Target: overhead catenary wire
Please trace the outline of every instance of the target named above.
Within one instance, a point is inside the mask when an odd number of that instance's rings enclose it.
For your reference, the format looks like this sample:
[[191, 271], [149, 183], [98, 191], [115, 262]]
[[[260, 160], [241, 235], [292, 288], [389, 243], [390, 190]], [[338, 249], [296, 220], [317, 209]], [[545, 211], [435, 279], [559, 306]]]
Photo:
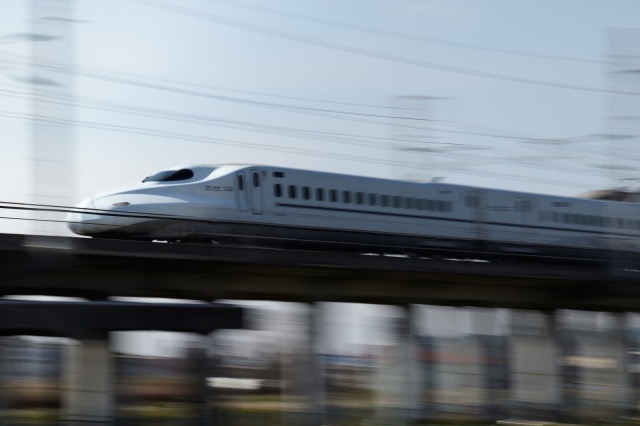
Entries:
[[148, 81], [133, 81], [124, 77], [121, 77], [114, 73], [111, 75], [105, 75], [89, 71], [84, 71], [78, 67], [70, 67], [50, 61], [41, 61], [33, 61], [33, 65], [56, 72], [68, 73], [72, 75], [119, 83], [130, 84], [145, 88], [171, 92], [213, 99], [230, 102], [247, 104], [256, 106], [290, 110], [297, 111], [304, 111], [333, 114], [338, 115], [348, 115], [375, 118], [394, 119], [412, 121], [436, 121], [428, 119], [402, 116], [398, 115], [386, 115], [348, 111], [275, 103], [243, 98], [218, 95], [206, 92], [191, 90]]
[[[183, 85], [189, 85], [189, 83], [159, 79], [150, 79], [161, 83], [157, 85], [151, 85], [144, 81], [135, 80], [144, 78], [140, 76], [133, 76], [112, 71], [94, 70], [78, 67], [70, 67], [50, 61], [40, 61], [38, 66], [44, 66], [56, 72], [62, 72], [73, 73], [78, 76], [151, 89], [213, 99], [242, 103], [259, 106], [285, 109], [294, 111], [299, 113], [310, 114], [337, 119], [377, 125], [388, 126], [388, 123], [368, 120], [352, 116], [348, 117], [341, 116], [342, 111], [300, 107], [293, 105], [287, 105], [257, 102], [250, 99], [224, 97], [207, 92], [186, 90], [179, 87], [168, 85], [171, 83]], [[483, 128], [482, 132], [432, 128], [427, 129], [403, 123], [395, 123], [394, 126], [404, 128], [418, 130], [425, 130], [462, 135], [479, 136], [501, 139], [524, 140], [548, 140], [548, 138], [539, 138], [528, 136], [519, 136], [489, 129], [485, 126], [473, 126], [477, 128]], [[456, 126], [456, 122], [441, 120], [429, 120], [406, 117], [400, 117], [406, 121], [412, 120], [421, 121], [431, 121], [450, 126]], [[373, 117], [391, 119], [399, 117], [388, 115], [369, 115]], [[308, 99], [312, 101], [323, 102], [334, 102], [327, 100]], [[0, 53], [6, 54], [16, 57], [20, 56], [0, 51]], [[365, 116], [365, 113], [355, 113], [355, 115]]]
[[[423, 166], [414, 163], [391, 160], [387, 160], [344, 154], [333, 153], [311, 150], [271, 145], [267, 146], [261, 144], [227, 139], [205, 137], [131, 126], [120, 126], [96, 122], [84, 122], [71, 120], [57, 119], [41, 116], [35, 116], [27, 114], [20, 114], [7, 111], [0, 111], [0, 116], [40, 121], [46, 123], [68, 125], [73, 125], [81, 127], [157, 137], [169, 139], [186, 140], [196, 142], [245, 147], [267, 151], [291, 153], [301, 155], [310, 155], [314, 157], [321, 157], [370, 163], [374, 164], [397, 165], [417, 169], [423, 169]], [[585, 189], [589, 187], [582, 184], [575, 184], [565, 181], [530, 178], [490, 172], [472, 171], [450, 166], [441, 169], [468, 175], [475, 175], [520, 181], [541, 183], [552, 185], [562, 184], [565, 186]]]
[[[239, 124], [231, 121], [222, 119], [223, 125], [218, 120], [210, 117], [177, 113], [147, 108], [132, 107], [124, 104], [114, 103], [108, 103], [108, 106], [73, 102], [67, 99], [57, 98], [52, 99], [42, 99], [41, 101], [52, 103], [63, 103], [69, 105], [79, 106], [125, 114], [132, 114], [179, 121], [226, 127], [239, 128], [229, 124]], [[242, 130], [263, 133], [272, 133], [296, 137], [302, 137], [340, 143], [343, 147], [346, 141], [349, 145], [362, 146], [378, 149], [386, 149], [397, 150], [395, 146], [376, 143], [370, 143], [360, 140], [367, 136], [318, 132], [299, 129], [253, 126], [249, 128], [240, 128]], [[487, 159], [475, 156], [439, 151], [440, 155], [460, 160], [472, 160], [476, 163], [492, 164], [510, 164], [528, 168], [556, 170], [554, 167], [520, 161], [497, 158]], [[470, 146], [443, 142], [428, 142], [424, 145], [436, 145], [453, 148], [470, 148]], [[578, 174], [593, 175], [593, 173], [583, 170], [565, 168], [566, 171], [571, 171]], [[408, 143], [412, 141], [386, 138], [385, 141], [401, 142]], [[10, 96], [17, 93], [0, 89], [0, 93], [4, 93]], [[47, 93], [40, 92], [37, 96], [41, 97]], [[251, 124], [244, 121], [244, 125]], [[425, 130], [438, 130], [436, 129], [421, 129]], [[356, 136], [358, 140], [352, 140]]]
[[375, 35], [379, 35], [407, 40], [452, 47], [518, 56], [552, 60], [573, 62], [598, 65], [608, 64], [608, 62], [592, 59], [571, 57], [529, 52], [498, 47], [486, 46], [412, 34], [369, 27], [352, 23], [347, 23], [305, 14], [290, 12], [275, 8], [262, 5], [255, 5], [233, 0], [207, 0], [210, 2], [228, 5], [235, 7], [288, 18], [344, 29], [362, 32]]
[[130, 0], [145, 5], [220, 24], [309, 45], [381, 60], [437, 70], [445, 72], [514, 83], [577, 91], [597, 93], [607, 93], [634, 96], [640, 96], [640, 92], [607, 89], [522, 77], [478, 70], [400, 56], [359, 47], [347, 45], [303, 35], [291, 33], [218, 15], [200, 10], [159, 0]]
[[[222, 97], [206, 92], [190, 91], [166, 85], [167, 80], [154, 79], [164, 84], [158, 85], [150, 85], [146, 83], [121, 77], [119, 72], [106, 71], [107, 75], [103, 75], [95, 72], [85, 71], [80, 67], [69, 68], [46, 61], [48, 67], [57, 72], [72, 72], [82, 77], [98, 79], [118, 83], [158, 90], [206, 98], [243, 103], [269, 107], [275, 107], [307, 114], [312, 114], [331, 118], [384, 126], [388, 126], [388, 123], [366, 120], [356, 117], [341, 117], [341, 111], [306, 108], [301, 109], [294, 105], [281, 105], [255, 102], [249, 99]], [[431, 130], [439, 132], [475, 136], [482, 136], [500, 139], [527, 140], [545, 140], [547, 139], [528, 136], [518, 136], [497, 132], [473, 132], [460, 130], [432, 128], [428, 129], [403, 123], [397, 123], [393, 126], [417, 130]], [[430, 121], [447, 124], [446, 120], [430, 120], [400, 116], [403, 120]], [[399, 117], [388, 115], [369, 115], [373, 117], [391, 119]], [[362, 112], [353, 115], [366, 116]]]

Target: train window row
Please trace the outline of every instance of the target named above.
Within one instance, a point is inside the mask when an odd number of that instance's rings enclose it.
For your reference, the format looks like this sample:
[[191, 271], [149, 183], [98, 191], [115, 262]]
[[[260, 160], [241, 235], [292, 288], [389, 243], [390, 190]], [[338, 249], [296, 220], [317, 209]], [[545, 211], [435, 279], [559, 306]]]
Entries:
[[607, 217], [592, 215], [569, 213], [563, 213], [547, 211], [540, 211], [540, 221], [572, 224], [597, 227], [610, 227], [622, 229], [640, 230], [640, 220], [609, 217]]
[[286, 197], [290, 199], [296, 199], [322, 201], [337, 203], [374, 206], [443, 212], [450, 212], [454, 209], [451, 201], [412, 197], [408, 197], [384, 194], [368, 193], [357, 191], [317, 188], [312, 188], [307, 186], [299, 187], [295, 185], [289, 185], [275, 184], [273, 187], [273, 193], [276, 198]]

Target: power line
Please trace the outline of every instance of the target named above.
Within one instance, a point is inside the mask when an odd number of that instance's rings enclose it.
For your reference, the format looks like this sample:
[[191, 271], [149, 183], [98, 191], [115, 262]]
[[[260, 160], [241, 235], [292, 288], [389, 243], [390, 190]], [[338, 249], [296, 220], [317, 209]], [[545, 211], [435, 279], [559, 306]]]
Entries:
[[[270, 145], [266, 147], [260, 144], [220, 138], [208, 138], [191, 135], [130, 126], [121, 126], [96, 122], [83, 122], [22, 114], [5, 111], [0, 111], [0, 116], [15, 118], [38, 120], [52, 124], [73, 125], [80, 127], [103, 130], [180, 140], [187, 140], [196, 142], [245, 147], [263, 150], [321, 157], [370, 163], [374, 164], [397, 165], [413, 168], [421, 169], [422, 166], [407, 162], [386, 160], [343, 154], [335, 154], [311, 150]], [[512, 180], [541, 183], [553, 185], [561, 184], [584, 189], [587, 186], [568, 183], [564, 181], [548, 180], [539, 178], [535, 179], [489, 172], [471, 171], [457, 167], [448, 166], [439, 168], [442, 169], [468, 175], [477, 175]], [[523, 166], [539, 168], [523, 162]]]
[[[278, 134], [288, 136], [318, 138], [322, 140], [330, 140], [353, 141], [353, 138], [374, 140], [390, 142], [403, 142], [403, 139], [396, 139], [346, 133], [332, 132], [264, 125], [255, 123], [232, 120], [228, 120], [206, 116], [174, 112], [142, 107], [138, 107], [126, 104], [82, 99], [78, 102], [41, 91], [36, 96], [46, 102], [73, 105], [93, 109], [124, 114], [129, 114], [201, 124], [265, 133]], [[25, 98], [31, 99], [34, 95], [30, 93], [0, 89], [5, 96]], [[429, 142], [436, 145], [465, 147], [469, 145], [445, 142]], [[357, 145], [375, 148], [384, 148], [383, 146], [364, 143], [353, 143]], [[382, 124], [384, 123], [366, 122], [370, 124]]]
[[[361, 135], [344, 134], [328, 132], [319, 132], [300, 129], [296, 129], [267, 126], [258, 126], [250, 123], [216, 119], [208, 117], [184, 114], [144, 108], [132, 107], [128, 105], [117, 104], [106, 107], [93, 105], [86, 105], [70, 102], [66, 99], [60, 100], [43, 99], [44, 102], [56, 103], [61, 102], [95, 109], [124, 114], [131, 114], [187, 122], [192, 122], [220, 127], [225, 127], [261, 133], [281, 134], [287, 136], [308, 138], [342, 143], [346, 142], [351, 145], [380, 149], [395, 149], [395, 147], [369, 143], [343, 138], [369, 138], [397, 142], [411, 142], [402, 139], [378, 138]], [[439, 151], [441, 155], [461, 160], [472, 160], [492, 164], [514, 164], [537, 169], [546, 168], [540, 164], [533, 165], [522, 161], [499, 159], [487, 159], [475, 156], [473, 157], [449, 152]], [[453, 143], [433, 142], [428, 142], [427, 145], [439, 145], [452, 148], [470, 148], [473, 146]], [[24, 93], [8, 91], [0, 89], [0, 93], [8, 93], [10, 97], [15, 93], [24, 94]], [[230, 125], [228, 123], [241, 124], [255, 128], [246, 128]], [[590, 174], [580, 170], [571, 169], [576, 173]], [[47, 92], [42, 92], [37, 96], [41, 96]], [[466, 134], [470, 132], [458, 132]]]
[[[302, 129], [297, 129], [258, 125], [251, 123], [217, 119], [209, 117], [158, 110], [147, 108], [134, 107], [129, 105], [116, 103], [100, 103], [95, 101], [93, 105], [74, 102], [49, 95], [49, 99], [43, 99], [42, 101], [52, 103], [62, 103], [111, 112], [131, 115], [131, 114], [185, 122], [232, 128], [247, 131], [262, 133], [278, 134], [293, 137], [302, 137], [344, 144], [345, 141], [350, 145], [381, 149], [395, 149], [395, 147], [369, 143], [363, 141], [350, 139], [354, 137], [360, 139], [366, 138], [397, 142], [410, 142], [402, 139], [378, 138], [370, 136], [347, 134], [331, 132], [320, 132]], [[512, 159], [498, 158], [489, 159], [480, 157], [435, 150], [441, 155], [460, 160], [472, 160], [476, 163], [481, 162], [485, 164], [509, 164], [521, 166], [528, 168], [555, 170], [557, 168]], [[438, 145], [453, 148], [470, 148], [474, 146], [460, 144], [439, 142], [428, 142], [427, 145]], [[594, 174], [583, 170], [565, 168], [564, 170], [579, 174], [592, 175]], [[531, 139], [515, 136], [503, 136], [512, 139], [535, 141], [545, 141], [548, 139]], [[448, 130], [441, 131], [486, 136], [492, 136], [488, 134]], [[25, 93], [4, 90], [0, 89], [0, 93], [5, 93], [12, 97], [16, 94], [25, 95]], [[46, 96], [48, 92], [39, 92], [38, 97]], [[441, 130], [435, 128], [423, 130]]]
[[302, 106], [296, 105], [282, 104], [253, 100], [219, 95], [191, 90], [178, 88], [160, 84], [141, 81], [135, 82], [115, 75], [111, 76], [102, 75], [86, 71], [82, 71], [77, 67], [70, 69], [66, 67], [53, 65], [41, 61], [37, 61], [36, 65], [57, 72], [63, 72], [72, 74], [77, 76], [86, 77], [112, 82], [137, 85], [135, 86], [151, 89], [171, 92], [231, 102], [247, 104], [257, 106], [298, 111], [307, 111], [317, 113], [323, 113], [374, 118], [395, 119], [411, 121], [437, 121], [435, 120], [407, 117], [354, 112]]
[[[204, 92], [192, 91], [165, 85], [168, 80], [154, 79], [164, 84], [154, 85], [121, 77], [122, 73], [101, 70], [95, 71], [82, 71], [81, 67], [76, 67], [72, 70], [49, 61], [47, 67], [51, 67], [57, 72], [63, 72], [74, 73], [79, 76], [135, 86], [207, 98], [244, 103], [255, 104], [256, 101], [239, 98], [224, 97]], [[516, 136], [493, 131], [473, 132], [458, 130], [416, 127], [398, 122], [395, 126], [417, 130], [429, 130], [446, 133], [475, 136], [482, 136], [500, 139], [523, 140], [548, 140], [543, 138]], [[299, 111], [297, 106], [264, 103], [260, 106], [269, 106], [280, 109], [295, 110], [299, 113], [307, 113], [331, 118], [384, 126], [389, 124], [360, 119], [353, 117], [339, 117], [340, 111], [316, 109], [299, 107], [303, 109]], [[439, 120], [431, 120], [440, 123], [454, 125], [454, 122]], [[394, 116], [370, 115], [379, 118], [398, 118]], [[0, 52], [12, 56], [20, 56], [4, 52]], [[324, 100], [315, 100], [321, 102], [333, 102]], [[187, 83], [174, 81], [174, 83], [183, 84]], [[404, 116], [405, 121], [412, 119]], [[359, 116], [367, 114], [354, 113]], [[136, 78], [144, 78], [139, 76], [132, 76]], [[102, 75], [98, 73], [107, 73], [107, 75]]]
[[233, 0], [208, 0], [211, 2], [220, 3], [247, 10], [251, 10], [273, 15], [345, 29], [358, 31], [376, 35], [380, 35], [421, 42], [446, 46], [490, 52], [536, 58], [573, 62], [602, 65], [607, 62], [590, 59], [568, 57], [519, 51], [517, 50], [484, 46], [416, 35], [394, 31], [385, 30], [349, 23], [340, 22], [328, 19], [298, 13], [294, 13], [264, 6], [251, 5]]
[[212, 22], [293, 41], [324, 48], [382, 60], [464, 75], [523, 84], [596, 93], [611, 93], [634, 96], [640, 95], [636, 92], [610, 90], [592, 87], [560, 83], [550, 81], [526, 78], [476, 70], [404, 57], [370, 50], [364, 48], [356, 47], [287, 32], [237, 20], [190, 8], [176, 5], [159, 0], [131, 0], [139, 3], [158, 8]]

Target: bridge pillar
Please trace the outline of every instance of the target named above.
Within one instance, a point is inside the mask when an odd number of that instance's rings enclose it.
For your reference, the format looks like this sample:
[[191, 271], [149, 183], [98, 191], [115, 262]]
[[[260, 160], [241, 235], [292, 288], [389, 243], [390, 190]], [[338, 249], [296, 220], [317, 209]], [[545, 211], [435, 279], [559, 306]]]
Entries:
[[419, 362], [415, 310], [411, 305], [405, 305], [403, 315], [396, 319], [395, 326], [393, 330], [397, 344], [387, 355], [383, 365], [379, 366], [379, 381], [377, 409], [379, 420], [404, 423], [419, 420], [424, 414], [422, 397], [424, 383], [423, 376]]
[[574, 419], [618, 417], [627, 413], [629, 408], [629, 386], [627, 354], [629, 345], [626, 330], [626, 318], [624, 314], [611, 314], [600, 312], [587, 312], [569, 311], [563, 313], [558, 333], [561, 350], [560, 362], [564, 392], [563, 414], [569, 420]]
[[309, 370], [308, 397], [311, 413], [311, 425], [322, 425], [326, 424], [326, 391], [325, 380], [324, 361], [319, 359], [318, 352], [319, 343], [321, 340], [321, 332], [323, 324], [322, 317], [322, 304], [318, 303], [310, 303], [308, 306], [308, 325], [309, 329], [308, 346], [308, 357], [310, 366]]
[[284, 385], [283, 393], [284, 401], [281, 414], [282, 418], [281, 423], [286, 426], [319, 426], [325, 424], [326, 408], [325, 381], [323, 363], [318, 356], [317, 350], [322, 323], [321, 315], [322, 311], [321, 303], [309, 303], [303, 306], [305, 312], [300, 312], [289, 318], [291, 322], [290, 326], [295, 327], [287, 332], [295, 335], [295, 339], [283, 339], [286, 345], [281, 348], [283, 358], [281, 362], [281, 379]]
[[113, 415], [112, 376], [112, 362], [109, 349], [108, 333], [103, 333], [80, 340], [78, 344], [69, 345], [64, 366], [64, 375], [62, 389], [62, 423], [66, 425], [80, 426], [87, 425], [110, 424]]
[[566, 402], [565, 394], [561, 391], [557, 359], [560, 354], [560, 348], [565, 347], [563, 343], [557, 340], [555, 322], [553, 316], [542, 312], [512, 310], [511, 315], [511, 335], [509, 343], [510, 347], [511, 411], [513, 416], [522, 418], [555, 419], [559, 408], [563, 406]]
[[502, 320], [504, 317], [498, 309], [478, 308], [469, 308], [471, 323], [471, 335], [477, 346], [478, 357], [477, 358], [479, 374], [478, 416], [493, 420], [502, 419], [508, 417], [508, 402], [509, 398], [508, 391], [508, 337], [504, 332]]

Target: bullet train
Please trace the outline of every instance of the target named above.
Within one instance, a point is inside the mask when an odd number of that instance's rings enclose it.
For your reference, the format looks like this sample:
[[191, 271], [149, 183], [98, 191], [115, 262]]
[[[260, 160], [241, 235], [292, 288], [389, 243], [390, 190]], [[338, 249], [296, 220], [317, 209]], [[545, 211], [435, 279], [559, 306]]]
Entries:
[[68, 216], [68, 226], [74, 233], [89, 237], [174, 242], [203, 242], [215, 244], [243, 244], [286, 247], [305, 247], [380, 253], [445, 253], [481, 257], [481, 253], [538, 258], [603, 260], [615, 253], [624, 253], [635, 258], [640, 250], [640, 204], [624, 198], [600, 195], [597, 199], [560, 197], [480, 188], [436, 182], [424, 183], [400, 181], [270, 166], [226, 164], [173, 167], [150, 176], [130, 188], [94, 196], [78, 204]]

